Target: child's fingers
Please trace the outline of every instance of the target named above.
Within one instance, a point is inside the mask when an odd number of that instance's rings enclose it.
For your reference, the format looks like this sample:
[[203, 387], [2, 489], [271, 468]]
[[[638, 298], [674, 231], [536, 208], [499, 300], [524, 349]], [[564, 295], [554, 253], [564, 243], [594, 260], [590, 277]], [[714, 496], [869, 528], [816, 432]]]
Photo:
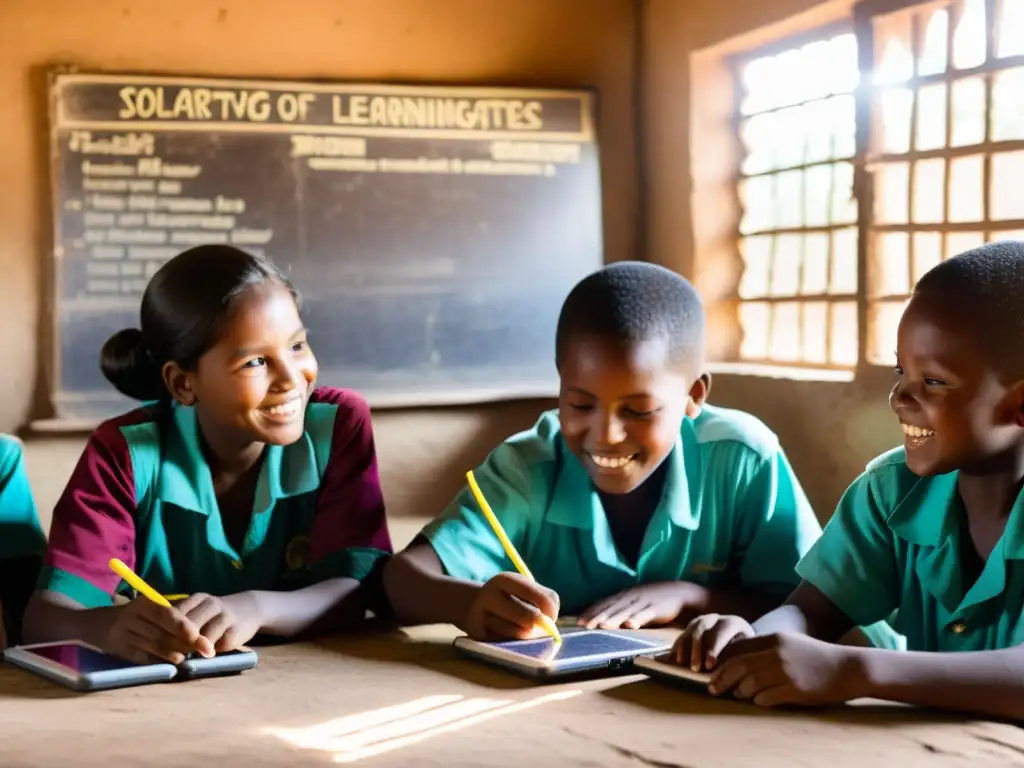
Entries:
[[765, 653], [752, 653], [730, 658], [723, 662], [714, 674], [709, 682], [709, 689], [715, 696], [732, 690], [742, 683], [747, 677], [767, 666]]
[[502, 638], [517, 639], [529, 639], [533, 634], [532, 627], [525, 627], [510, 621], [494, 613], [487, 613], [484, 618], [484, 625], [486, 630], [489, 635]]
[[209, 600], [211, 596], [205, 593], [196, 593], [190, 595], [181, 601], [174, 604], [176, 608], [186, 615], [199, 606]]
[[137, 615], [126, 624], [125, 631], [134, 635], [145, 638], [152, 646], [163, 650], [161, 657], [167, 658], [167, 654], [174, 653], [187, 654], [193, 650], [193, 643], [187, 638], [168, 630], [166, 626], [159, 622], [154, 615]]
[[206, 599], [190, 609], [182, 609], [182, 613], [199, 628], [201, 634], [210, 637], [203, 629], [208, 623], [223, 612], [223, 607], [219, 602], [214, 599]]
[[657, 612], [652, 605], [646, 605], [633, 613], [623, 624], [627, 629], [639, 629], [653, 622], [657, 619]]
[[142, 614], [144, 619], [161, 628], [167, 633], [184, 641], [192, 646], [200, 636], [199, 627], [176, 608], [168, 608], [151, 604], [153, 608], [147, 608]]
[[216, 649], [219, 643], [234, 625], [233, 617], [228, 614], [221, 612], [214, 616], [205, 624], [201, 628], [201, 635]]
[[[518, 599], [530, 607], [543, 613], [553, 619], [557, 618], [559, 606], [557, 600], [553, 598], [551, 592], [533, 582], [523, 579], [511, 579], [502, 584], [503, 591], [508, 595]], [[510, 604], [516, 601], [505, 601]]]
[[641, 605], [640, 601], [634, 598], [625, 600], [621, 603], [612, 607], [604, 616], [595, 621], [602, 629], [616, 629], [621, 627], [633, 614]]
[[159, 637], [153, 637], [145, 634], [141, 625], [137, 627], [127, 627], [124, 632], [124, 650], [122, 655], [130, 661], [140, 664], [152, 663], [154, 658], [168, 661], [175, 665], [185, 660], [185, 654], [166, 641], [174, 639], [164, 634]]
[[689, 662], [689, 650], [690, 644], [689, 629], [683, 631], [674, 643], [671, 653], [671, 657], [679, 666], [686, 666]]
[[485, 612], [495, 615], [512, 624], [524, 629], [529, 629], [539, 622], [541, 613], [537, 608], [514, 596], [501, 594], [497, 599], [488, 602], [485, 606]]
[[692, 671], [698, 672], [703, 669], [705, 661], [705, 637], [713, 621], [710, 617], [706, 617], [696, 620], [687, 630], [689, 637], [689, 657], [686, 662], [690, 667]]
[[712, 669], [727, 646], [742, 634], [727, 624], [718, 624], [706, 633], [704, 640], [705, 652], [705, 664], [707, 669]]
[[600, 601], [589, 606], [579, 617], [579, 623], [582, 625], [588, 625], [598, 617], [604, 615], [610, 607], [614, 605], [620, 598], [619, 594]]

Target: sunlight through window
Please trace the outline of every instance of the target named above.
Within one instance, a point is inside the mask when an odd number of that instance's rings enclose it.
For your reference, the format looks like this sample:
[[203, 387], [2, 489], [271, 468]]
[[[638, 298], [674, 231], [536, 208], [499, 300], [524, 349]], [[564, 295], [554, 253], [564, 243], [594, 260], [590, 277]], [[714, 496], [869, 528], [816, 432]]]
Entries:
[[[851, 368], [862, 362], [891, 365], [898, 320], [916, 281], [943, 260], [990, 240], [1024, 237], [1024, 64], [1024, 0], [936, 0], [910, 4], [854, 21], [854, 31], [776, 47], [762, 56], [753, 51], [735, 70], [740, 94], [736, 109], [741, 151], [737, 187], [740, 210], [737, 237], [741, 271], [737, 286], [738, 356], [743, 361], [788, 367]], [[869, 34], [873, 59], [861, 74], [858, 38]], [[864, 131], [856, 131], [859, 118], [870, 120]]]
[[[856, 221], [857, 207], [853, 192], [854, 166], [850, 161], [856, 154], [856, 106], [853, 94], [860, 80], [856, 36], [851, 33], [828, 37], [772, 55], [753, 58], [742, 67], [739, 78], [743, 90], [740, 135], [744, 148], [739, 189], [742, 208], [740, 251], [744, 269], [739, 283], [741, 340], [740, 355], [748, 361], [836, 367], [848, 366], [851, 348], [855, 360], [857, 344], [856, 326], [840, 331], [833, 328], [830, 303], [847, 300], [856, 290], [857, 264], [838, 257], [843, 244], [835, 234]], [[845, 287], [840, 293], [833, 289], [837, 282]]]
[[[1014, 143], [1024, 139], [1024, 69], [1000, 59], [1024, 53], [1024, 0], [999, 0], [995, 19], [987, 19], [986, 0], [960, 0], [919, 6], [875, 18], [876, 58], [872, 81], [879, 85], [873, 103], [874, 122], [867, 150], [874, 194], [868, 264], [869, 287], [868, 362], [891, 365], [899, 318], [915, 282], [938, 262], [990, 240], [1011, 236], [1024, 230], [1024, 197], [1019, 180], [1024, 174], [1024, 153]], [[994, 56], [989, 51], [990, 25], [997, 20]]]
[[509, 715], [549, 703], [566, 700], [581, 694], [580, 689], [556, 692], [521, 701], [480, 698], [468, 698], [458, 695], [442, 695], [426, 697], [402, 704], [341, 717], [318, 725], [293, 728], [266, 728], [263, 733], [274, 736], [296, 748], [333, 753], [334, 763], [350, 763], [403, 748], [437, 736], [466, 728], [496, 717]]

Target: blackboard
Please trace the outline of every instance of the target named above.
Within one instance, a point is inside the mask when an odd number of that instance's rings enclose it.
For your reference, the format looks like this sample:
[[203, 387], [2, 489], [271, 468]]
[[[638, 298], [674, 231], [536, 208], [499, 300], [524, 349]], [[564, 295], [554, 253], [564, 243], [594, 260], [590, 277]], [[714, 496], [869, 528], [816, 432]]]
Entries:
[[111, 333], [138, 324], [139, 301], [149, 277], [171, 256], [196, 244], [223, 241], [271, 258], [285, 269], [303, 295], [305, 318], [324, 384], [355, 388], [376, 407], [463, 403], [552, 395], [558, 391], [553, 361], [554, 330], [560, 303], [575, 281], [603, 264], [598, 150], [594, 134], [594, 96], [590, 91], [474, 87], [307, 83], [64, 72], [52, 74], [50, 87], [54, 222], [54, 356], [51, 369], [51, 395], [57, 421], [89, 421], [115, 415], [133, 405], [102, 379], [97, 353]]

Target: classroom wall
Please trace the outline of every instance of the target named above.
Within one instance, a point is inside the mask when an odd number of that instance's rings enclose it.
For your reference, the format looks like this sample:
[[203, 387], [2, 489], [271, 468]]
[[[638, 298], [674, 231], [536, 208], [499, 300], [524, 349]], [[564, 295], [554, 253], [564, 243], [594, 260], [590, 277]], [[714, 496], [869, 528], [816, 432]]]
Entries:
[[[633, 256], [638, 234], [648, 256], [697, 279], [691, 194], [690, 108], [693, 101], [714, 96], [691, 85], [691, 55], [771, 25], [834, 5], [808, 0], [646, 1], [642, 18], [645, 40], [641, 168], [634, 163], [633, 3], [628, 0], [340, 0], [314, 0], [285, 4], [269, 0], [180, 1], [130, 0], [3, 0], [0, 4], [0, 224], [0, 321], [5, 329], [5, 365], [0, 367], [0, 430], [15, 430], [34, 415], [44, 415], [45, 391], [39, 379], [41, 318], [47, 316], [41, 269], [49, 249], [46, 126], [43, 72], [48, 64], [222, 75], [492, 82], [533, 85], [589, 85], [599, 87], [606, 244], [609, 260]], [[820, 516], [825, 521], [842, 492], [870, 458], [900, 440], [897, 427], [887, 410], [888, 375], [879, 374], [848, 383], [801, 381], [721, 374], [715, 377], [712, 401], [753, 411], [778, 432]], [[433, 514], [457, 486], [461, 474], [501, 438], [530, 424], [546, 403], [533, 401], [462, 408], [378, 412], [375, 419], [382, 473], [392, 515]], [[45, 518], [84, 444], [80, 437], [29, 441], [29, 467]]]
[[[643, 23], [646, 50], [643, 95], [644, 188], [646, 231], [652, 259], [692, 276], [707, 289], [707, 272], [721, 270], [719, 254], [702, 262], [694, 246], [694, 239], [713, 225], [716, 212], [700, 194], [694, 202], [692, 173], [723, 150], [723, 134], [697, 135], [697, 148], [691, 146], [694, 109], [723, 98], [722, 88], [730, 87], [729, 82], [710, 81], [703, 75], [691, 79], [693, 55], [730, 46], [740, 36], [744, 45], [756, 46], [772, 38], [771, 25], [785, 25], [790, 32], [822, 25], [846, 13], [852, 2], [841, 0], [824, 3], [814, 0], [725, 0], [686, 3], [679, 0], [648, 0]], [[717, 404], [752, 411], [777, 432], [822, 522], [828, 519], [843, 491], [872, 457], [903, 441], [896, 420], [888, 410], [887, 397], [893, 379], [891, 372], [871, 369], [852, 382], [801, 381], [750, 375], [719, 375], [714, 378], [711, 399]]]
[[[0, 430], [13, 430], [45, 412], [45, 389], [38, 369], [51, 351], [41, 344], [40, 323], [50, 322], [42, 271], [50, 252], [45, 74], [47, 65], [70, 62], [84, 69], [99, 68], [213, 75], [491, 83], [598, 87], [600, 95], [598, 128], [602, 151], [604, 236], [609, 260], [634, 255], [636, 184], [632, 79], [632, 3], [628, 0], [309, 0], [287, 3], [276, 0], [120, 0], [0, 0], [0, 274], [0, 323], [4, 329], [4, 364], [0, 368]], [[381, 412], [374, 415], [383, 479], [392, 514], [433, 514], [453, 494], [463, 473], [503, 437], [532, 423], [546, 402], [521, 402], [480, 407]], [[29, 441], [29, 469], [46, 519], [85, 441], [80, 437]]]

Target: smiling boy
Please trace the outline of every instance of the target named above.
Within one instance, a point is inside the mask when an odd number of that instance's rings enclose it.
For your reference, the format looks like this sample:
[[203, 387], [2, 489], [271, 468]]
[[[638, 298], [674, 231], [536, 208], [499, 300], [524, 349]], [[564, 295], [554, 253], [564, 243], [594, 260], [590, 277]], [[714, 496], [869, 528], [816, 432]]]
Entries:
[[473, 474], [538, 583], [517, 575], [466, 488], [386, 569], [385, 584], [398, 618], [405, 623], [451, 622], [478, 639], [537, 636], [539, 615], [575, 614], [587, 627], [632, 628], [669, 623], [706, 612], [729, 612], [753, 618], [777, 606], [798, 581], [793, 566], [820, 534], [820, 527], [774, 433], [746, 413], [706, 405], [711, 380], [704, 366], [704, 310], [691, 283], [667, 269], [646, 263], [620, 262], [588, 276], [573, 289], [563, 305], [557, 329], [555, 357], [560, 379], [559, 409], [543, 414], [534, 427], [500, 444]]
[[[678, 659], [699, 668], [707, 655], [722, 658], [712, 680], [712, 692], [728, 692], [764, 705], [821, 704], [865, 697], [1024, 719], [1024, 368], [1024, 242], [988, 244], [939, 264], [920, 279], [898, 328], [897, 377], [889, 402], [904, 432], [904, 445], [875, 459], [847, 491], [822, 536], [796, 569], [804, 580], [783, 606], [750, 625], [742, 618], [714, 616], [696, 619], [679, 640]], [[832, 644], [853, 624], [874, 621], [898, 608], [896, 628], [906, 636], [908, 653], [848, 648]]]

